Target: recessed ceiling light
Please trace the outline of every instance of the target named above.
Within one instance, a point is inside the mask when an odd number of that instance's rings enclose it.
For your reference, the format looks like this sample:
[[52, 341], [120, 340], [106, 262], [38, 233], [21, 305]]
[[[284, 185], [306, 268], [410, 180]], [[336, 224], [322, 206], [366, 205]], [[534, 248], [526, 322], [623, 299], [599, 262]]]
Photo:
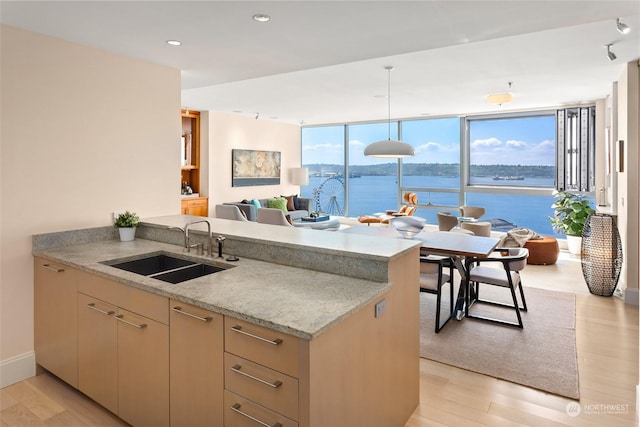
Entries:
[[166, 43], [173, 46], [181, 46], [182, 44], [182, 42], [178, 40], [167, 40]]
[[252, 17], [254, 21], [261, 22], [268, 22], [272, 19], [271, 18], [269, 15], [265, 14], [256, 14]]

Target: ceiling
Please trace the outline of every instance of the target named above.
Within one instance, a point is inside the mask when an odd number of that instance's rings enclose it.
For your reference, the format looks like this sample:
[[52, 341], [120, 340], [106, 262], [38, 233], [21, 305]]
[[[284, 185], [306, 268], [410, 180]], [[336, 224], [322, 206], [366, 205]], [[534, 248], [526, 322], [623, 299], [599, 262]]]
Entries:
[[[605, 97], [627, 63], [640, 57], [640, 2], [634, 1], [313, 1], [31, 1], [4, 1], [0, 2], [0, 22], [6, 24], [133, 57], [181, 69], [182, 81], [182, 105], [193, 110], [215, 110], [292, 123], [316, 124], [388, 119], [389, 109], [392, 118], [485, 113], [544, 108], [582, 103]], [[508, 91], [508, 82], [512, 82], [513, 103], [501, 106], [488, 105], [486, 95]], [[615, 20], [619, 17], [633, 30], [625, 36], [616, 31]], [[259, 23], [251, 18], [258, 13], [271, 15], [271, 22]], [[386, 97], [388, 86], [386, 66], [392, 64], [390, 101]], [[617, 60], [608, 61], [605, 45], [612, 43]], [[178, 48], [165, 43], [170, 38], [184, 43]]]

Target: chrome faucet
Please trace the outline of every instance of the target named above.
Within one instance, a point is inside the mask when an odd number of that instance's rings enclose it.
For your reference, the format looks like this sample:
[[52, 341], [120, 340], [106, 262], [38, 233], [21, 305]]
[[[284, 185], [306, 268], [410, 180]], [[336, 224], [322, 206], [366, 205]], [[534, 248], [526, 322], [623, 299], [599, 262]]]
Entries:
[[190, 245], [188, 232], [189, 230], [189, 226], [200, 223], [206, 223], [208, 231], [208, 237], [209, 243], [207, 249], [207, 256], [212, 256], [213, 240], [210, 223], [206, 220], [198, 220], [186, 224], [184, 227], [184, 246], [189, 252], [192, 247], [198, 247], [198, 245]]

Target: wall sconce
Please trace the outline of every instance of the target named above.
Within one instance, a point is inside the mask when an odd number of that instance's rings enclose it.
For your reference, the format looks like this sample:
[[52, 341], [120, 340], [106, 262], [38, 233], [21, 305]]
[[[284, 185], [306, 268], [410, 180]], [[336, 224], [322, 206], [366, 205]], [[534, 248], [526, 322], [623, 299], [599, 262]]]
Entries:
[[623, 261], [622, 245], [620, 236], [613, 216], [599, 213], [594, 213], [589, 216], [582, 233], [581, 254], [581, 263], [583, 275], [590, 292], [595, 295], [604, 296], [612, 296], [618, 283]]
[[309, 177], [308, 168], [301, 167], [299, 168], [292, 168], [290, 178], [291, 176], [291, 183], [295, 185], [305, 186], [309, 184]]

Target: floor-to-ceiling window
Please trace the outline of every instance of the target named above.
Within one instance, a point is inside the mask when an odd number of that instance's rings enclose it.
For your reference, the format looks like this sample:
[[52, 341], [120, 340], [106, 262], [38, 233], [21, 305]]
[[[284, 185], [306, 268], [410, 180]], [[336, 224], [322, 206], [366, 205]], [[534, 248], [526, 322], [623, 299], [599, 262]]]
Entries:
[[554, 234], [548, 218], [553, 215], [552, 205], [553, 201], [552, 192], [555, 187], [556, 167], [556, 122], [555, 111], [532, 113], [474, 117], [466, 118], [466, 145], [469, 159], [464, 170], [464, 191], [466, 204], [484, 206], [487, 211], [485, 217], [494, 219], [494, 228], [507, 228], [515, 226], [528, 228], [543, 234]]
[[[345, 155], [345, 125], [327, 126], [302, 127], [301, 140], [302, 165], [309, 168], [309, 185], [301, 187], [301, 196], [315, 199], [314, 210], [328, 209], [331, 205], [345, 207], [346, 194], [344, 189]], [[343, 215], [347, 213], [344, 209], [341, 213], [336, 211], [334, 215]]]
[[[485, 116], [451, 117], [415, 119], [389, 123], [362, 123], [302, 128], [302, 164], [310, 169], [310, 184], [302, 188], [301, 195], [317, 198], [317, 209], [336, 215], [358, 216], [398, 208], [402, 202], [401, 194], [406, 191], [416, 192], [418, 196], [418, 215], [427, 218], [428, 222], [435, 224], [437, 211], [450, 211], [455, 214], [461, 204], [485, 206], [487, 213], [483, 219], [492, 220], [495, 229], [505, 230], [511, 227], [527, 227], [541, 234], [555, 235], [547, 218], [552, 215], [553, 191], [556, 181], [557, 146], [556, 141], [557, 119], [555, 110]], [[366, 145], [381, 139], [387, 139], [390, 130], [392, 140], [399, 138], [415, 147], [416, 156], [399, 161], [364, 157], [363, 152]]]

